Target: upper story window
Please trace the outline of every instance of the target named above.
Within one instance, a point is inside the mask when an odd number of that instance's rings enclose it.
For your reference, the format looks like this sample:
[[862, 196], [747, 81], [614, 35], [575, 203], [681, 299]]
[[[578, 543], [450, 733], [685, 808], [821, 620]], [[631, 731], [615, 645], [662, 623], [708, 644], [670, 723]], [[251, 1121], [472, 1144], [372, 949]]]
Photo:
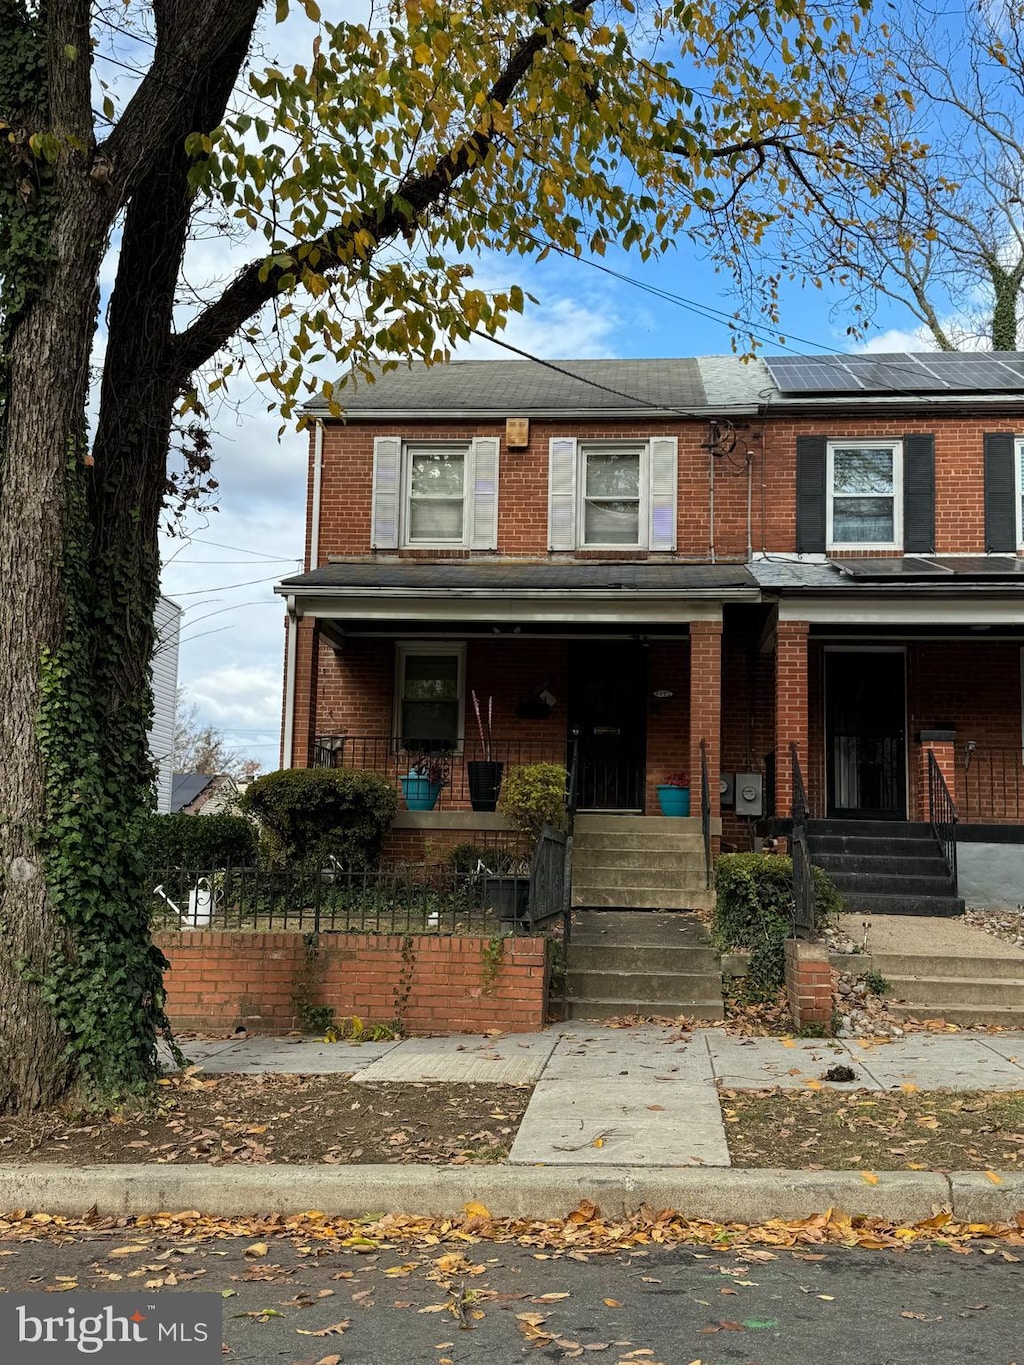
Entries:
[[1024, 437], [1018, 437], [1015, 441], [1015, 456], [1014, 460], [1015, 490], [1014, 498], [1016, 522], [1016, 545], [1018, 549], [1024, 549]]
[[902, 443], [898, 441], [872, 441], [832, 440], [828, 442], [826, 483], [827, 499], [827, 540], [829, 549], [900, 549], [903, 537], [902, 516], [903, 495]]
[[549, 548], [556, 550], [591, 549], [627, 549], [674, 550], [676, 540], [677, 438], [656, 436], [646, 441], [595, 440], [558, 437], [551, 439], [549, 461]]
[[491, 550], [497, 549], [497, 526], [499, 438], [482, 436], [468, 441], [425, 440], [408, 442], [398, 437], [376, 437], [374, 447], [371, 544], [374, 549], [415, 548], [457, 548]]

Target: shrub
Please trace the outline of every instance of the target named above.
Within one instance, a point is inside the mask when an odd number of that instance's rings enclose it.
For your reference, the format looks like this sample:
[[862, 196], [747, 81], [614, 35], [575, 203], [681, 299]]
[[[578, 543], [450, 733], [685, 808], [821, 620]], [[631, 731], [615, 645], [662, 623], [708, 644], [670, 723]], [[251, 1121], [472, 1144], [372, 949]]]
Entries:
[[[759, 853], [723, 854], [715, 865], [716, 905], [711, 925], [713, 941], [719, 949], [743, 948], [752, 950], [747, 989], [753, 999], [769, 1000], [784, 982], [784, 943], [793, 931], [792, 861], [789, 857]], [[843, 900], [829, 877], [818, 867], [813, 869], [816, 921], [820, 926], [841, 909]]]
[[504, 778], [500, 796], [500, 807], [516, 827], [536, 839], [544, 825], [551, 825], [557, 829], [564, 829], [566, 822], [565, 800], [567, 773], [563, 765], [551, 763], [538, 763], [511, 768]]
[[343, 868], [364, 868], [374, 864], [396, 813], [397, 799], [395, 791], [384, 777], [372, 773], [349, 769], [287, 769], [264, 775], [250, 784], [240, 801], [241, 808], [255, 817], [265, 835], [271, 858], [292, 864], [333, 855]]
[[477, 874], [480, 863], [484, 865], [482, 875], [521, 875], [529, 872], [528, 861], [513, 849], [464, 843], [452, 847], [445, 857], [445, 865], [458, 875]]
[[142, 842], [148, 867], [155, 868], [185, 867], [195, 869], [217, 868], [228, 864], [245, 865], [256, 862], [257, 844], [257, 831], [251, 820], [233, 814], [199, 815], [176, 813], [148, 816], [143, 829]]

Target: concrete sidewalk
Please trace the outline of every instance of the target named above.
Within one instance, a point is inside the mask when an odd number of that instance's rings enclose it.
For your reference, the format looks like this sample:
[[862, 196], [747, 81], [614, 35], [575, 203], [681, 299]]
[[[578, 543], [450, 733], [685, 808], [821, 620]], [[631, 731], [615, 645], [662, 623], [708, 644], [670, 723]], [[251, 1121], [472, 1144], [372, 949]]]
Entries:
[[[510, 1166], [632, 1167], [728, 1167], [730, 1160], [719, 1100], [719, 1089], [802, 1088], [813, 1080], [829, 1088], [883, 1090], [912, 1085], [918, 1088], [1024, 1090], [1024, 1033], [915, 1034], [876, 1045], [865, 1040], [808, 1040], [734, 1036], [720, 1029], [637, 1028], [617, 1029], [575, 1020], [540, 1033], [485, 1037], [457, 1035], [355, 1045], [297, 1038], [255, 1038], [184, 1044], [186, 1055], [210, 1074], [275, 1072], [352, 1075], [355, 1082], [534, 1084], [535, 1088], [509, 1157]], [[823, 1081], [824, 1072], [837, 1064], [852, 1068], [857, 1080], [847, 1083]]]

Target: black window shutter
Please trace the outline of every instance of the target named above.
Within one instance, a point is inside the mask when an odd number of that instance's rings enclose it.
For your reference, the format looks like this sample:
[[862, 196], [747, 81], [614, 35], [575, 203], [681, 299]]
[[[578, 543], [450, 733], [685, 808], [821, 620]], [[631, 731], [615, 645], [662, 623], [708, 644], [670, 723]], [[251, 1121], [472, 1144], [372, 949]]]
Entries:
[[1015, 439], [1011, 433], [987, 433], [984, 437], [985, 548], [987, 552], [1013, 552], [1016, 548], [1016, 530], [1014, 456]]
[[933, 435], [917, 435], [905, 436], [903, 445], [904, 548], [907, 553], [933, 553], [935, 549], [935, 464]]
[[826, 438], [822, 436], [797, 437], [797, 477], [796, 548], [798, 553], [824, 553], [826, 545]]

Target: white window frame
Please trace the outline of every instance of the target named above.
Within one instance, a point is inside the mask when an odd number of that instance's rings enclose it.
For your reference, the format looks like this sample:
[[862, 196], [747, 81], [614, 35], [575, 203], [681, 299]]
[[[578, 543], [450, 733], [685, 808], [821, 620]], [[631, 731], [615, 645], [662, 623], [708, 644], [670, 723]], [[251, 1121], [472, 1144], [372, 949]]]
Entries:
[[[886, 550], [903, 552], [903, 440], [882, 437], [830, 438], [827, 443], [826, 472], [826, 538], [827, 552], [840, 551], [867, 551]], [[834, 453], [837, 448], [876, 447], [891, 447], [893, 454], [893, 540], [883, 542], [849, 542], [836, 540], [833, 532], [834, 516]]]
[[[400, 544], [402, 548], [419, 549], [441, 548], [446, 549], [469, 548], [471, 533], [471, 504], [475, 481], [472, 441], [412, 439], [401, 441], [401, 483], [402, 493], [400, 513]], [[431, 450], [443, 449], [462, 452], [464, 456], [462, 534], [460, 538], [420, 540], [411, 537], [412, 468], [414, 452], [417, 448]]]
[[1014, 474], [1016, 541], [1017, 550], [1024, 550], [1024, 487], [1024, 436], [1017, 436], [1014, 440]]
[[[577, 448], [577, 472], [576, 547], [581, 550], [625, 551], [648, 548], [650, 540], [649, 518], [650, 480], [650, 442], [642, 439], [633, 440], [623, 439], [616, 440], [579, 438]], [[636, 451], [639, 455], [638, 539], [635, 543], [617, 542], [587, 542], [586, 537], [586, 489], [587, 455], [593, 451]]]
[[424, 641], [398, 641], [396, 647], [394, 685], [392, 734], [393, 744], [396, 752], [406, 753], [402, 746], [402, 708], [404, 689], [406, 659], [412, 656], [455, 656], [458, 662], [457, 681], [458, 704], [457, 709], [457, 738], [451, 753], [458, 754], [463, 753], [465, 733], [465, 702], [466, 642]]

